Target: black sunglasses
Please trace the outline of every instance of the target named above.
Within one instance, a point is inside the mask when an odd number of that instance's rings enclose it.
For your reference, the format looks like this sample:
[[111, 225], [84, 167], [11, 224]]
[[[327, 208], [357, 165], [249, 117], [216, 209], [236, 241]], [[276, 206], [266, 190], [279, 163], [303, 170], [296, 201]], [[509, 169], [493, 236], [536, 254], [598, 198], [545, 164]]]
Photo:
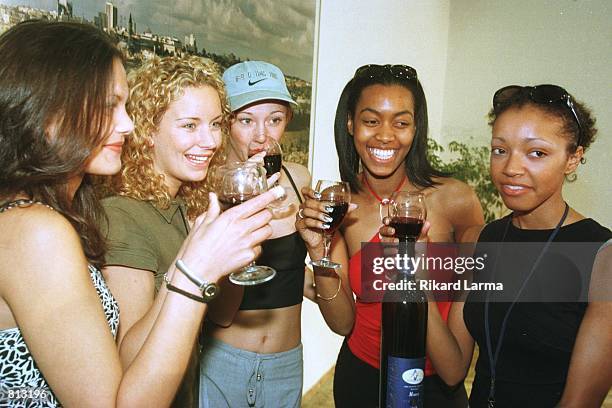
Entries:
[[512, 85], [504, 87], [495, 92], [493, 99], [493, 107], [496, 111], [500, 105], [521, 92], [526, 92], [532, 101], [539, 104], [547, 104], [560, 103], [570, 109], [577, 124], [579, 129], [579, 133], [577, 142], [577, 146], [581, 146], [582, 140], [582, 126], [574, 106], [574, 101], [571, 95], [563, 88], [556, 85], [544, 84], [535, 86], [524, 86]]
[[353, 78], [377, 78], [389, 74], [398, 79], [413, 80], [417, 80], [417, 71], [413, 68], [409, 66], [400, 64], [394, 65], [388, 64], [384, 65], [368, 64], [357, 69]]

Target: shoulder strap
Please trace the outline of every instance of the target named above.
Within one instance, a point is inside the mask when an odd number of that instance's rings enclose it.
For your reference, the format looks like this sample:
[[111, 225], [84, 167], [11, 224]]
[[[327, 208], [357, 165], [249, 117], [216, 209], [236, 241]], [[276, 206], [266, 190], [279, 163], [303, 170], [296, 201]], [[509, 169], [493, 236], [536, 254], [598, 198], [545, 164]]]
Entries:
[[282, 168], [285, 172], [293, 188], [297, 195], [300, 204], [304, 202], [303, 201], [301, 194], [296, 185], [290, 173], [287, 168], [283, 165], [282, 164]]

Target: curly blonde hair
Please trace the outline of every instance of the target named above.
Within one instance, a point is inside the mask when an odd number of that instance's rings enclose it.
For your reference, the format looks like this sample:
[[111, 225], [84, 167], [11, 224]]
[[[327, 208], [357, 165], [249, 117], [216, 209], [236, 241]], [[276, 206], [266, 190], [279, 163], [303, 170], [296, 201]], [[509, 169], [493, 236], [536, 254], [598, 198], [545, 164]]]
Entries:
[[[183, 96], [185, 88], [194, 87], [210, 86], [218, 92], [223, 113], [222, 124], [223, 141], [213, 158], [210, 166], [224, 162], [223, 146], [228, 135], [230, 112], [223, 83], [218, 65], [209, 59], [196, 56], [188, 56], [182, 57], [170, 56], [161, 58], [155, 57], [129, 73], [128, 78], [130, 93], [127, 110], [134, 122], [135, 129], [132, 135], [127, 138], [123, 147], [122, 158], [123, 166], [121, 172], [112, 178], [107, 186], [111, 192], [144, 201], [152, 201], [160, 208], [168, 208], [173, 200], [164, 182], [164, 176], [154, 170], [154, 158], [153, 135], [157, 132], [162, 118], [171, 103]], [[177, 195], [185, 200], [188, 216], [191, 220], [208, 208], [208, 193], [211, 188], [208, 176], [203, 181], [184, 183], [179, 190]]]

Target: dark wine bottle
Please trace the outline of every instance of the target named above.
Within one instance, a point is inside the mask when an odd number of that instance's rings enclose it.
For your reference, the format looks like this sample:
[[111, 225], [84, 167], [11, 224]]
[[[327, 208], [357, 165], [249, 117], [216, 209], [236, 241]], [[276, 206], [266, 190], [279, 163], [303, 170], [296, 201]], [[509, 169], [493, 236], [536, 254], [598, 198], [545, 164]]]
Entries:
[[406, 289], [400, 292], [386, 293], [382, 307], [380, 375], [380, 408], [422, 408], [424, 401], [424, 382], [428, 305], [424, 293], [419, 290], [413, 274], [408, 271], [398, 271], [395, 281], [403, 284]]

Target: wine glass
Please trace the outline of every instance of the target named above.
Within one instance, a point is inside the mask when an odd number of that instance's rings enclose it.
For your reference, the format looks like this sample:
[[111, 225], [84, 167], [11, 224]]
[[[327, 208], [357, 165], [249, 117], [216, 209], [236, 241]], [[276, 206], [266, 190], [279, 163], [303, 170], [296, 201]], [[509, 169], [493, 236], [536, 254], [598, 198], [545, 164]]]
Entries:
[[[265, 169], [259, 163], [247, 162], [244, 163], [231, 163], [224, 166], [220, 170], [222, 173], [220, 184], [218, 188], [219, 198], [225, 209], [238, 205], [268, 190]], [[254, 260], [253, 262], [239, 271], [231, 273], [228, 279], [233, 283], [239, 285], [248, 286], [260, 284], [269, 281], [276, 275], [276, 271], [272, 267], [256, 265]]]
[[260, 143], [253, 139], [248, 146], [249, 151], [248, 156], [250, 157], [265, 150], [266, 154], [264, 158], [264, 166], [266, 171], [267, 177], [269, 177], [276, 173], [281, 171], [282, 165], [282, 150], [280, 144], [273, 138], [267, 135], [264, 142]]
[[332, 210], [326, 214], [333, 220], [326, 224], [330, 227], [322, 230], [324, 242], [324, 254], [323, 258], [317, 261], [312, 261], [311, 264], [315, 266], [338, 269], [340, 264], [333, 262], [329, 259], [329, 251], [333, 234], [341, 224], [348, 211], [350, 200], [350, 188], [348, 182], [343, 182], [324, 180], [319, 180], [315, 189], [319, 200], [327, 205]]
[[[263, 143], [259, 143], [254, 138], [249, 145], [249, 157], [250, 157], [265, 150], [266, 154], [263, 159], [263, 163], [267, 177], [271, 177], [272, 175], [281, 171], [282, 167], [282, 150], [280, 145], [277, 140], [267, 135]], [[288, 196], [287, 190], [284, 186], [285, 192], [284, 197], [278, 199], [272, 202], [269, 207], [273, 212], [273, 214], [279, 214], [284, 212], [289, 209], [289, 205], [285, 201]], [[276, 181], [273, 186], [278, 186], [280, 182]]]
[[427, 215], [425, 201], [425, 197], [422, 193], [414, 192], [399, 191], [393, 193], [390, 199], [389, 208], [390, 225], [395, 229], [395, 236], [399, 241], [404, 243], [411, 242], [416, 242], [420, 234]]
[[[411, 256], [415, 256], [415, 248], [416, 242], [421, 232], [426, 216], [425, 196], [421, 193], [415, 192], [398, 191], [392, 194], [389, 203], [388, 214], [390, 218], [390, 226], [394, 228], [395, 232], [395, 237], [399, 239], [399, 252]], [[410, 273], [414, 274], [416, 271], [405, 269], [401, 273]]]

